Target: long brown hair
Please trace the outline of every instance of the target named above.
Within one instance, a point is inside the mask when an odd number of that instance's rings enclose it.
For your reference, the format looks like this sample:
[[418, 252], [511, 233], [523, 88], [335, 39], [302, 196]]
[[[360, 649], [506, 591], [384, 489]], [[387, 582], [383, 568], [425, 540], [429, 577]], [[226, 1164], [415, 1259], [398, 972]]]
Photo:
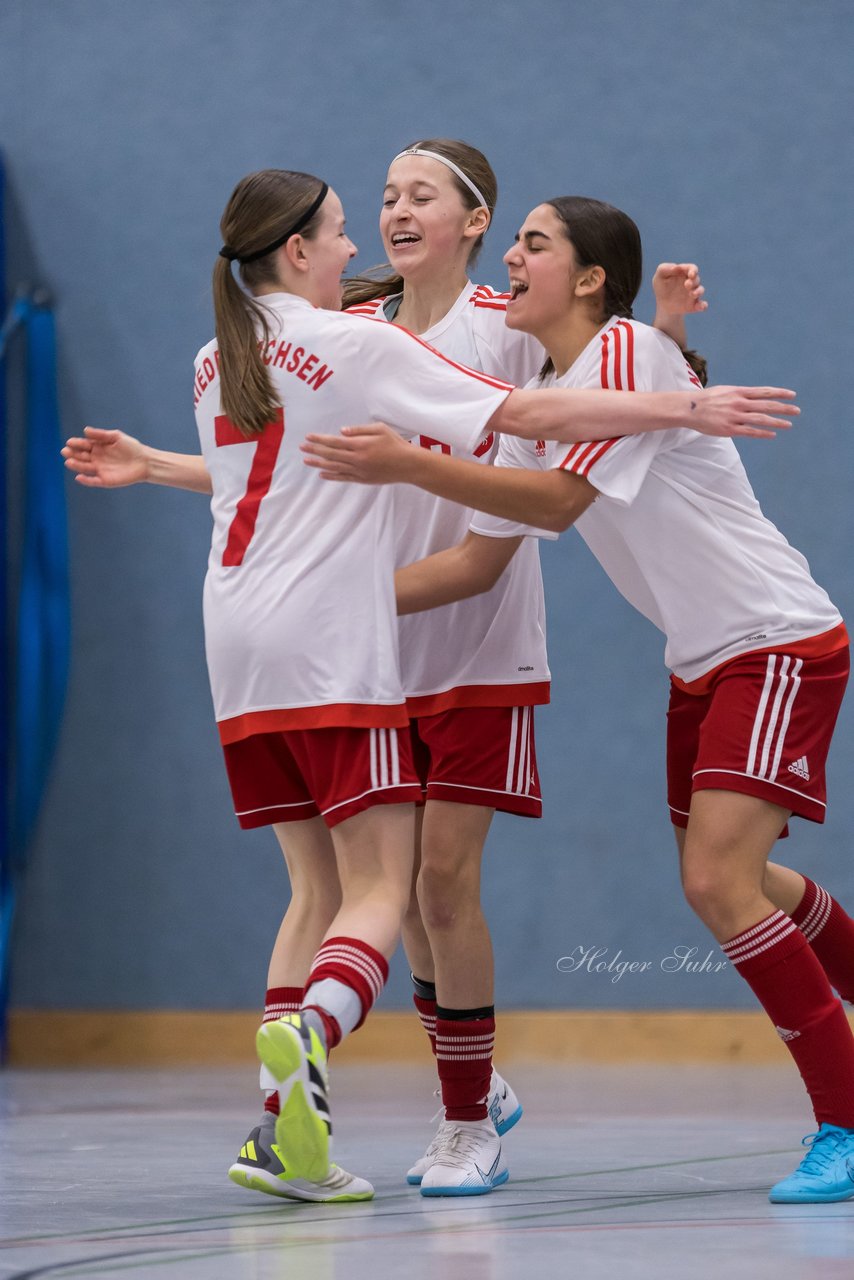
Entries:
[[[245, 436], [257, 435], [275, 415], [280, 405], [259, 349], [259, 326], [265, 346], [270, 339], [269, 312], [236, 283], [229, 259], [219, 255], [213, 271], [213, 298], [218, 346], [223, 412]], [[246, 290], [278, 282], [275, 251], [247, 263], [239, 262], [286, 235], [318, 197], [324, 183], [313, 175], [292, 171], [269, 169], [248, 175], [237, 184], [221, 217], [220, 228], [228, 254], [240, 263], [240, 277]], [[318, 228], [321, 216], [320, 209], [299, 232], [310, 240]]]
[[[632, 308], [642, 280], [642, 251], [640, 234], [636, 225], [628, 215], [611, 205], [590, 198], [569, 196], [557, 198], [544, 202], [554, 209], [563, 226], [564, 234], [573, 247], [576, 261], [579, 267], [601, 266], [605, 272], [603, 299], [603, 319], [611, 315], [633, 318]], [[550, 356], [544, 364], [540, 374], [541, 380], [554, 370]]]
[[[460, 140], [441, 138], [432, 138], [409, 143], [404, 150], [415, 148], [431, 151], [450, 160], [467, 175], [482, 194], [491, 218], [497, 202], [498, 190], [496, 176], [485, 155], [476, 148]], [[390, 271], [390, 264], [386, 263], [357, 275], [344, 283], [343, 306], [348, 307], [401, 293], [404, 285], [403, 277]], [[449, 169], [454, 184], [466, 208], [473, 210], [481, 206], [473, 192], [453, 171]], [[468, 264], [474, 265], [485, 237], [482, 233], [474, 243], [469, 255]]]

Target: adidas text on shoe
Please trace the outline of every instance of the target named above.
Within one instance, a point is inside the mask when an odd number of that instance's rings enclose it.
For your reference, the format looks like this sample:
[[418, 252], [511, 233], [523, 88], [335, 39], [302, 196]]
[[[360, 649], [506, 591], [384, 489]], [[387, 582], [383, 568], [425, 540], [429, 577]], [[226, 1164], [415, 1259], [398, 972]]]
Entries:
[[435, 1140], [435, 1151], [430, 1166], [423, 1175], [420, 1186], [421, 1194], [428, 1197], [484, 1195], [508, 1180], [509, 1173], [502, 1157], [501, 1142], [490, 1119], [483, 1121], [443, 1121]]
[[809, 1150], [794, 1173], [771, 1188], [769, 1198], [772, 1203], [794, 1204], [807, 1203], [830, 1203], [854, 1199], [854, 1129], [843, 1128], [825, 1123], [821, 1125], [817, 1133], [809, 1135], [802, 1140]]
[[275, 1116], [265, 1112], [259, 1125], [253, 1129], [228, 1172], [230, 1180], [244, 1188], [287, 1199], [325, 1203], [334, 1203], [371, 1200], [375, 1190], [368, 1181], [355, 1176], [333, 1164], [327, 1177], [322, 1182], [313, 1182], [303, 1179], [287, 1180], [275, 1138]]
[[280, 1111], [275, 1124], [275, 1139], [286, 1180], [304, 1179], [316, 1183], [323, 1182], [329, 1175], [329, 1146], [332, 1129], [328, 1099], [326, 1052], [316, 1031], [305, 1024], [299, 1014], [286, 1014], [279, 1020], [263, 1024], [255, 1035], [258, 1056], [275, 1081], [279, 1093]]

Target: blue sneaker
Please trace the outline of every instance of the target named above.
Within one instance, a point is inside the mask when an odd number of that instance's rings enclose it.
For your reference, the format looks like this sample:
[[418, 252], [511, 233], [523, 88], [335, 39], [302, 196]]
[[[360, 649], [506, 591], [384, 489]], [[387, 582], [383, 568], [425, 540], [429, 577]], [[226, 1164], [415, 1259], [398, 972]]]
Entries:
[[817, 1132], [804, 1138], [802, 1144], [810, 1148], [794, 1173], [771, 1188], [769, 1198], [772, 1203], [828, 1203], [854, 1199], [854, 1130], [823, 1123]]

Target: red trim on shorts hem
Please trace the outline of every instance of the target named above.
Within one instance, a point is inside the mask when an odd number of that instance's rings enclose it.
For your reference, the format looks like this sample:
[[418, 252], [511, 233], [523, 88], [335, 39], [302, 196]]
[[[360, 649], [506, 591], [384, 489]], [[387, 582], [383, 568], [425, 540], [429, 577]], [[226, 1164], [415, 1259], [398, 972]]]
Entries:
[[367, 809], [381, 805], [419, 803], [423, 794], [419, 783], [402, 783], [391, 787], [369, 790], [356, 797], [340, 803], [321, 813], [326, 825], [331, 829], [347, 819]]
[[[474, 788], [450, 783], [428, 781], [426, 792], [426, 800], [434, 800], [472, 805], [484, 808], [493, 808], [497, 811], [526, 817], [537, 818], [542, 817], [542, 801], [540, 797], [520, 795], [508, 792], [483, 788]], [[433, 794], [440, 790], [442, 795]]]
[[821, 802], [780, 784], [746, 774], [740, 774], [723, 770], [704, 770], [693, 775], [692, 792], [709, 789], [716, 789], [740, 793], [767, 800], [790, 811], [793, 815], [821, 824], [825, 821], [826, 805]]
[[407, 697], [406, 708], [411, 719], [439, 714], [450, 710], [486, 707], [517, 707], [549, 704], [550, 698], [550, 681], [538, 681], [520, 684], [459, 686], [436, 694]]
[[327, 728], [407, 728], [409, 720], [404, 703], [390, 705], [345, 703], [249, 712], [220, 721], [217, 725], [222, 746], [227, 745], [258, 734]]

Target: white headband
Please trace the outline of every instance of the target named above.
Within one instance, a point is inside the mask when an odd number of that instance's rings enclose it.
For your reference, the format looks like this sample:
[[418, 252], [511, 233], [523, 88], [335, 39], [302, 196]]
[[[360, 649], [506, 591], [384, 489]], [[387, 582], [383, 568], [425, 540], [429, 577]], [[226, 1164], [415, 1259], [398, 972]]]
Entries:
[[473, 181], [452, 161], [439, 153], [429, 150], [413, 147], [399, 153], [391, 163], [403, 157], [411, 155], [423, 156], [434, 159], [445, 165], [460, 179], [476, 198], [479, 204], [488, 208], [488, 202]]

